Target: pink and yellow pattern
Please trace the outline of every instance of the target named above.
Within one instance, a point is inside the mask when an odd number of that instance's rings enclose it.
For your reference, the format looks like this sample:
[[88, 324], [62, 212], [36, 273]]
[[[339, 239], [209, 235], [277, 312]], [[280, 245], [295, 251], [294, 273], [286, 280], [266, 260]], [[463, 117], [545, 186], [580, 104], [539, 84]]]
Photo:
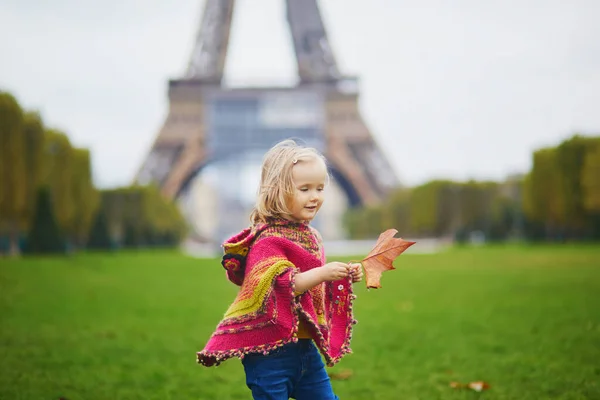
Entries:
[[[197, 361], [206, 366], [216, 365], [231, 357], [243, 358], [245, 354], [258, 352], [267, 353], [287, 343], [297, 340], [299, 321], [299, 315], [303, 315], [303, 323], [309, 326], [315, 342], [329, 365], [335, 364], [347, 353], [351, 352], [349, 345], [353, 326], [356, 322], [353, 317], [352, 302], [354, 298], [350, 278], [334, 282], [323, 283], [298, 296], [294, 291], [294, 274], [324, 265], [325, 259], [319, 233], [307, 224], [277, 219], [267, 224], [262, 224], [246, 229], [230, 239], [224, 245], [225, 252], [223, 265], [230, 280], [241, 287], [236, 297], [203, 350], [197, 353]], [[235, 259], [239, 261], [226, 261]]]

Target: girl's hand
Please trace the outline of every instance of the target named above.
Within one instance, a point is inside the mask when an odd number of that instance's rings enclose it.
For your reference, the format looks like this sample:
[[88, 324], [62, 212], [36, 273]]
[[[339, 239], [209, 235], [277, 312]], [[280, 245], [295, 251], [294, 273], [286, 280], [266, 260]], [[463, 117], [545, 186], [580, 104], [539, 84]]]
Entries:
[[359, 282], [361, 281], [363, 277], [363, 273], [362, 266], [360, 263], [349, 263], [349, 272], [352, 277], [352, 282], [354, 283]]
[[322, 281], [334, 281], [342, 279], [349, 275], [349, 268], [348, 264], [340, 262], [330, 262], [320, 267]]
[[294, 285], [294, 289], [296, 293], [300, 294], [326, 281], [334, 281], [346, 278], [349, 276], [349, 265], [341, 262], [330, 262], [320, 267], [309, 270], [295, 275]]

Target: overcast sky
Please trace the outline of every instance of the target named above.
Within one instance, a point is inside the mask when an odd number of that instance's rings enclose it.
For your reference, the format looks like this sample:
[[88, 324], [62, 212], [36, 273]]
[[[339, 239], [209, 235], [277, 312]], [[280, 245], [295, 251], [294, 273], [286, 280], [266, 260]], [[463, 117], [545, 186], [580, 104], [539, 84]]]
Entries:
[[[321, 10], [341, 71], [361, 77], [361, 112], [404, 183], [414, 185], [436, 178], [469, 179], [501, 179], [511, 173], [528, 171], [533, 150], [542, 146], [554, 146], [577, 131], [600, 136], [600, 1], [594, 0], [361, 0], [320, 0]], [[91, 148], [96, 183], [103, 187], [129, 184], [151, 145], [167, 112], [167, 79], [183, 76], [197, 30], [204, 1], [200, 0], [83, 0], [4, 0], [0, 2], [0, 89], [11, 91], [25, 108], [40, 110], [46, 124], [66, 131], [75, 146]], [[237, 0], [226, 73], [230, 82], [292, 82], [295, 72], [293, 50], [285, 19], [284, 0]]]

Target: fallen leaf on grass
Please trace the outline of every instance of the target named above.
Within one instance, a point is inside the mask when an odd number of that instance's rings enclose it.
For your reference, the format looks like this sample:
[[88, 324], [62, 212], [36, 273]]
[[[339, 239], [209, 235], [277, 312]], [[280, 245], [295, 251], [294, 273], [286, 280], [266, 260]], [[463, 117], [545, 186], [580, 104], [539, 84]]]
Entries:
[[465, 388], [474, 390], [475, 391], [480, 392], [484, 390], [488, 390], [490, 387], [489, 383], [482, 381], [475, 381], [477, 382], [472, 382], [465, 384], [464, 384], [457, 382], [452, 382], [450, 383], [450, 387], [457, 389]]
[[354, 373], [350, 370], [341, 370], [343, 371], [329, 373], [329, 377], [333, 380], [345, 380], [349, 379], [352, 375]]

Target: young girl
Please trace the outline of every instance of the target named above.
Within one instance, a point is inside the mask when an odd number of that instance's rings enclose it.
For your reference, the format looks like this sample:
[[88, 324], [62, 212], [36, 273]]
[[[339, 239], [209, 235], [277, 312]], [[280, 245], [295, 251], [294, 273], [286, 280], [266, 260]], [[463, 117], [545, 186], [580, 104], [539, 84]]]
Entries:
[[264, 157], [257, 201], [251, 216], [252, 225], [223, 243], [225, 255], [222, 260], [228, 279], [241, 287], [237, 296], [203, 350], [197, 353], [197, 361], [206, 366], [216, 365], [232, 357], [240, 357], [246, 374], [246, 382], [255, 399], [287, 399], [291, 397], [300, 400], [336, 399], [320, 351], [328, 366], [333, 366], [348, 352], [354, 320], [352, 309], [353, 296], [351, 284], [362, 280], [363, 274], [360, 264], [348, 264], [340, 262], [325, 263], [325, 256], [320, 235], [309, 223], [319, 211], [324, 199], [324, 191], [329, 181], [325, 158], [314, 149], [300, 146], [293, 141], [287, 140], [274, 146]]

